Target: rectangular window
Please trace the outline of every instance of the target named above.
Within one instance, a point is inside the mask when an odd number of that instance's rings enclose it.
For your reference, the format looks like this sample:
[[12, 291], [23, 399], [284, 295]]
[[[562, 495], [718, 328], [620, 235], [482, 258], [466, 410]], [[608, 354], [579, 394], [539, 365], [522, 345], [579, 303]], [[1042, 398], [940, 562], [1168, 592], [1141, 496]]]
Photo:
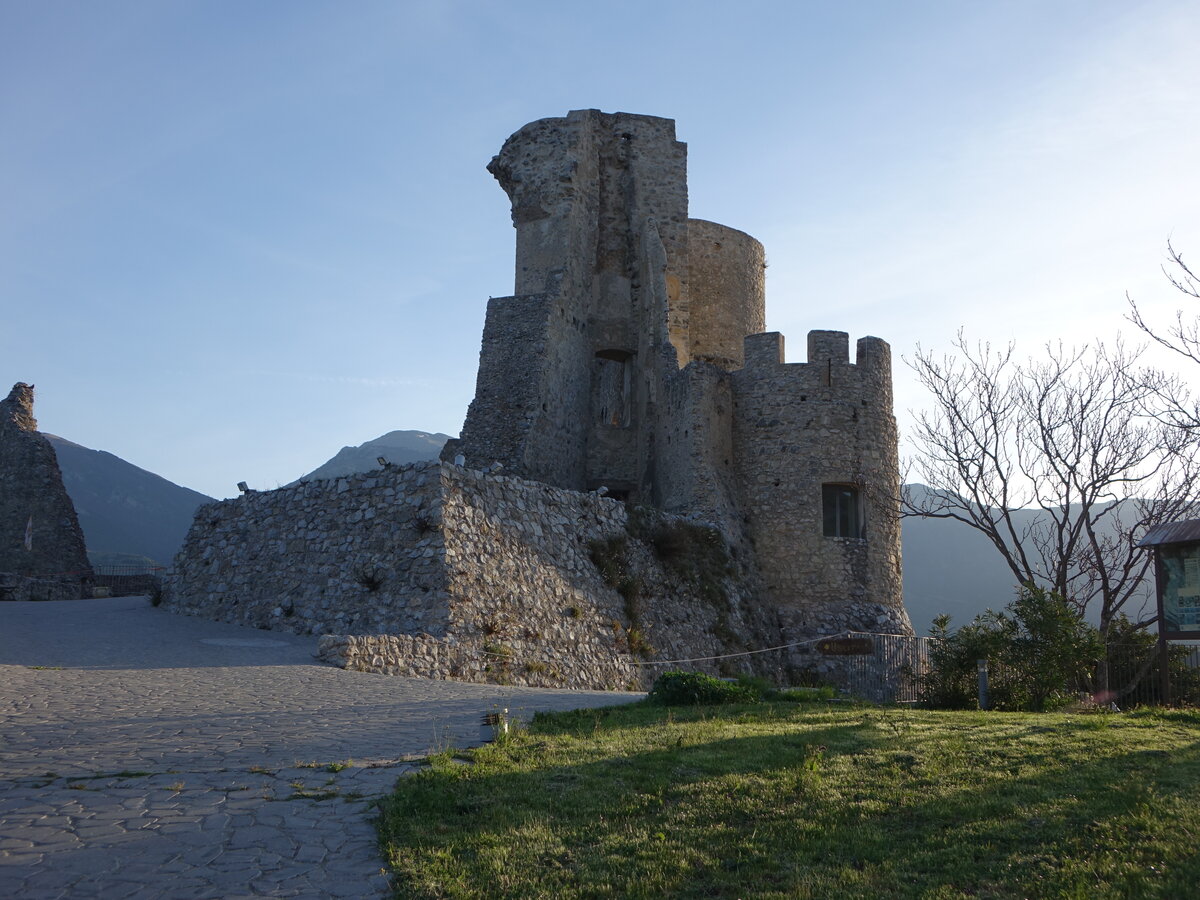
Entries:
[[822, 488], [823, 510], [823, 525], [824, 535], [830, 537], [862, 538], [859, 489], [854, 486], [841, 484], [824, 484]]

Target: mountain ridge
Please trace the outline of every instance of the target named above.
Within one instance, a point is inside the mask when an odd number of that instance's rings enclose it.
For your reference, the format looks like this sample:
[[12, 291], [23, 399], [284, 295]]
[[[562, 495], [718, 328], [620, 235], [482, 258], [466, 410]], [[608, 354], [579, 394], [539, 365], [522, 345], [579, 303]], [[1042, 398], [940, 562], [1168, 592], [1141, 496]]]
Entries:
[[123, 554], [146, 557], [161, 565], [167, 565], [182, 544], [197, 507], [214, 499], [170, 481], [106, 451], [91, 449], [57, 435], [44, 433], [54, 449], [67, 491], [75, 507], [89, 553], [98, 555]]

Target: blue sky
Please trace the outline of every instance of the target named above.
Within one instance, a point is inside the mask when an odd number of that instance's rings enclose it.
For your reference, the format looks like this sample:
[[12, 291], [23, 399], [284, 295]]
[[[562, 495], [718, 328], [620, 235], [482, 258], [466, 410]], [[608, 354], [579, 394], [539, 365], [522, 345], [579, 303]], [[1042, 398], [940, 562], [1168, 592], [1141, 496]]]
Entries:
[[512, 292], [513, 238], [506, 196], [483, 168], [508, 135], [526, 122], [584, 107], [673, 117], [689, 149], [691, 214], [749, 231], [768, 248], [768, 327], [788, 336], [789, 360], [798, 362], [811, 327], [887, 338], [896, 357], [897, 416], [926, 403], [900, 360], [917, 346], [947, 350], [956, 331], [1035, 354], [1045, 341], [1110, 339], [1122, 328], [1126, 290], [1164, 321], [1180, 304], [1160, 273], [1167, 240], [1200, 261], [1200, 5], [1193, 2], [630, 3], [520, 2], [0, 1], [0, 383], [35, 382], [41, 428], [125, 459], [205, 494], [231, 496], [240, 480], [268, 489], [309, 471], [341, 448], [398, 428], [457, 433], [473, 390], [486, 299]]

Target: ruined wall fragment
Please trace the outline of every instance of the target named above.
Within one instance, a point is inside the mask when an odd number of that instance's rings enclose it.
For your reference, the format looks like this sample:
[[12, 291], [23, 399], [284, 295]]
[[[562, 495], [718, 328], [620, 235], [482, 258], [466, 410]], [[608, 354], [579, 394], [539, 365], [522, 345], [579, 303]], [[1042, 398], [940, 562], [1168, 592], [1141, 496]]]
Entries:
[[34, 386], [18, 382], [5, 400], [0, 401], [0, 572], [9, 575], [1, 588], [9, 599], [77, 599], [92, 574], [74, 505], [66, 492], [52, 444], [38, 432], [33, 412]]

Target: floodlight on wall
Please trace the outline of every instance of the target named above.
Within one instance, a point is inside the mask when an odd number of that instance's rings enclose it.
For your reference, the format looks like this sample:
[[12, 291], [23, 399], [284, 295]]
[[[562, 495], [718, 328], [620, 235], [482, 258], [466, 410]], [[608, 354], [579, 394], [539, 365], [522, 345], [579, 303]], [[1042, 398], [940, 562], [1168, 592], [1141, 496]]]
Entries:
[[381, 468], [385, 468], [389, 465], [389, 461], [383, 456], [377, 457], [377, 462]]
[[242, 481], [237, 484], [238, 489], [242, 493], [248, 493], [250, 490], [246, 482]]

